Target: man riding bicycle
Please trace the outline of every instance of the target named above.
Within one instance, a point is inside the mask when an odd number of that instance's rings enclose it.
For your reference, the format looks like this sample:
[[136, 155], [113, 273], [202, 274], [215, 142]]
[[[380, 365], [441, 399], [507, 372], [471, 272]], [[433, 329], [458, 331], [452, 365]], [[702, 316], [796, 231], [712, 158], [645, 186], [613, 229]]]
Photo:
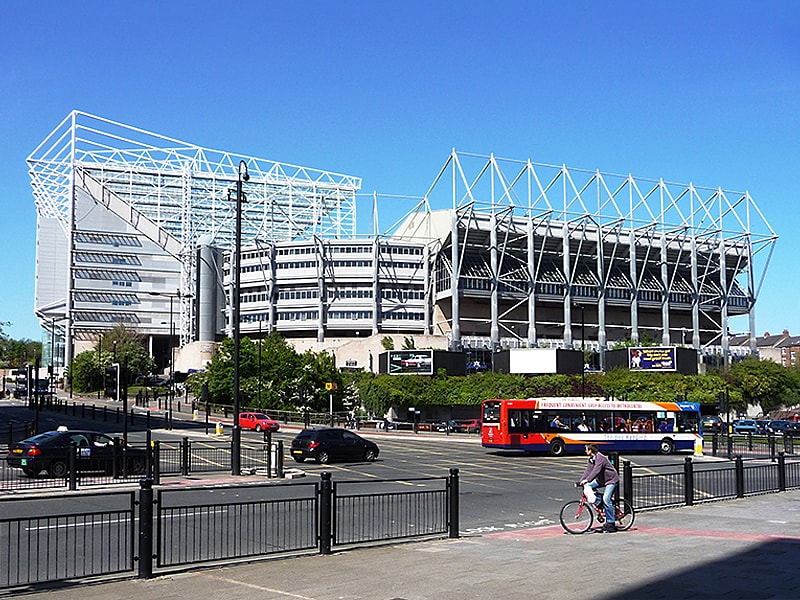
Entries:
[[[616, 532], [614, 508], [613, 503], [613, 494], [619, 482], [618, 472], [606, 456], [599, 452], [597, 445], [593, 444], [585, 444], [585, 451], [589, 458], [589, 462], [580, 480], [580, 485], [587, 486], [593, 490], [599, 487], [604, 487], [602, 499], [605, 510], [605, 522], [602, 527], [604, 532]], [[599, 508], [601, 500], [598, 496], [595, 500], [595, 505]]]

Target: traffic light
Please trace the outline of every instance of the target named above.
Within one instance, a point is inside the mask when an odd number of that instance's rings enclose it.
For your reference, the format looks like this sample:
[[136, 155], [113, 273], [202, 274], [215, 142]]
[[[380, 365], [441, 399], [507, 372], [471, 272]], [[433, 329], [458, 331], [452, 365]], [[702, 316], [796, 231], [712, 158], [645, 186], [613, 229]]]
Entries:
[[118, 377], [119, 373], [117, 364], [105, 368], [105, 396], [117, 400], [116, 396], [118, 387]]
[[726, 396], [725, 392], [718, 392], [716, 400], [716, 409], [718, 414], [722, 414], [726, 412], [726, 405], [725, 396]]

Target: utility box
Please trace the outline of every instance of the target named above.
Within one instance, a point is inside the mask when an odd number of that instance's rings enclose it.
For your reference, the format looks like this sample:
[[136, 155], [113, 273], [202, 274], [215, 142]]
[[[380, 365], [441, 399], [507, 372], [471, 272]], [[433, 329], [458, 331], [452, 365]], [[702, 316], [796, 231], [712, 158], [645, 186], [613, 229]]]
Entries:
[[500, 351], [493, 355], [493, 371], [498, 373], [517, 374], [576, 374], [584, 371], [584, 355], [582, 351], [578, 350], [555, 349], [549, 348], [519, 348]]

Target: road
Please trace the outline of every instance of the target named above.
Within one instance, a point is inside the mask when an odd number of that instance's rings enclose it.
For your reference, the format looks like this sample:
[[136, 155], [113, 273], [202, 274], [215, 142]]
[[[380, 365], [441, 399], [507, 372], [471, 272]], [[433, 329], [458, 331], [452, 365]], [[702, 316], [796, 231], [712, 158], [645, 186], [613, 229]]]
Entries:
[[[482, 449], [477, 435], [459, 434], [448, 436], [441, 434], [386, 433], [361, 431], [361, 435], [375, 440], [380, 446], [380, 457], [374, 463], [339, 463], [320, 465], [309, 462], [296, 464], [286, 455], [286, 467], [301, 468], [309, 479], [318, 479], [323, 471], [331, 472], [335, 481], [360, 481], [403, 480], [431, 477], [446, 477], [451, 468], [457, 468], [460, 474], [461, 530], [463, 534], [498, 532], [558, 523], [559, 508], [567, 501], [577, 497], [573, 483], [578, 480], [586, 463], [584, 456], [553, 457]], [[72, 428], [98, 429], [112, 433], [121, 433], [121, 425], [112, 419], [101, 421], [42, 411], [40, 415], [40, 430], [53, 429], [62, 423]], [[186, 435], [201, 436], [205, 430], [202, 423], [175, 419], [172, 431], [155, 430], [152, 438], [164, 441], [175, 441]], [[676, 466], [684, 461], [683, 456], [635, 455], [623, 457], [634, 465], [656, 472], [664, 464]], [[19, 421], [30, 420], [30, 412], [19, 402], [4, 400], [0, 404], [0, 428], [6, 427], [9, 420]], [[298, 428], [284, 425], [283, 430], [273, 435], [273, 441], [282, 440], [287, 450]], [[133, 443], [144, 441], [145, 435], [140, 417], [138, 427], [130, 427], [129, 438]], [[262, 434], [245, 431], [242, 436], [243, 444], [259, 444], [263, 438]]]

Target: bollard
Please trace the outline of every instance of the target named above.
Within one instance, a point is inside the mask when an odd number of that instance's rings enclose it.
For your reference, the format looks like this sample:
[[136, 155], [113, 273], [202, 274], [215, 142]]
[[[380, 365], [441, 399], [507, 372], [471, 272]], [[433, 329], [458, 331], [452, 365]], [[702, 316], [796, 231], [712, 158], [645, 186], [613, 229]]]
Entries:
[[326, 471], [321, 474], [320, 498], [319, 549], [321, 555], [331, 554], [332, 536], [332, 517], [333, 495], [333, 486], [331, 478], [331, 473]]
[[742, 456], [738, 455], [735, 460], [735, 468], [736, 490], [736, 494], [737, 498], [744, 498], [744, 491], [745, 487], [744, 482], [744, 468]]
[[190, 469], [190, 443], [188, 437], [183, 437], [181, 444], [181, 452], [182, 456], [181, 463], [181, 472], [183, 476], [188, 476]]
[[140, 481], [139, 506], [139, 557], [138, 574], [139, 578], [151, 578], [153, 571], [153, 488], [153, 479], [144, 479]]
[[450, 468], [449, 473], [448, 486], [449, 502], [448, 506], [449, 518], [449, 538], [459, 538], [459, 468]]
[[221, 422], [217, 422], [215, 428], [215, 434], [218, 435], [222, 435], [223, 433], [223, 423]]
[[685, 457], [684, 470], [684, 499], [687, 506], [693, 505], [694, 487], [693, 468], [692, 457]]
[[630, 460], [623, 460], [623, 495], [624, 499], [631, 503], [633, 507], [633, 469]]

